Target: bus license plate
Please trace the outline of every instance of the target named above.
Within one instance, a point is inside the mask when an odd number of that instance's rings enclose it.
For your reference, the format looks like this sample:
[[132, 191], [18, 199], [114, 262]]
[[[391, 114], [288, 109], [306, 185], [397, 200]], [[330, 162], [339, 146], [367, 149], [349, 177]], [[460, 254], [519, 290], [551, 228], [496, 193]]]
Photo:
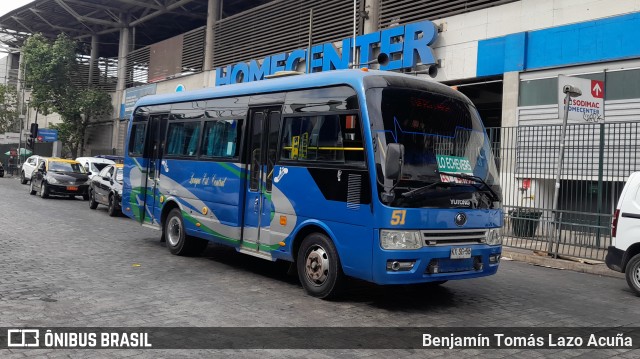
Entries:
[[469, 247], [458, 247], [454, 248], [451, 248], [450, 257], [450, 259], [466, 259], [471, 258], [471, 248]]
[[78, 189], [78, 187], [74, 186], [69, 186], [68, 185], [67, 190], [72, 191], [77, 191]]

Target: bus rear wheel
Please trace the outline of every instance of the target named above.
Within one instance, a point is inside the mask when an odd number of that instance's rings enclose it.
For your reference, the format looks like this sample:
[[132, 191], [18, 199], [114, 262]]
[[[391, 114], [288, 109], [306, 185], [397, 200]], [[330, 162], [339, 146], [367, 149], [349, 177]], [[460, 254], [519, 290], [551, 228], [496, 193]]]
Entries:
[[166, 239], [166, 245], [172, 254], [183, 256], [194, 255], [198, 254], [204, 250], [208, 243], [206, 240], [192, 237], [186, 235], [184, 223], [180, 209], [174, 208], [169, 213], [164, 224], [163, 232]]
[[298, 252], [297, 259], [297, 267], [300, 282], [307, 293], [312, 296], [323, 299], [331, 299], [336, 297], [340, 294], [344, 280], [344, 276], [338, 255], [334, 245], [330, 239], [325, 235], [321, 233], [312, 233], [304, 239]]

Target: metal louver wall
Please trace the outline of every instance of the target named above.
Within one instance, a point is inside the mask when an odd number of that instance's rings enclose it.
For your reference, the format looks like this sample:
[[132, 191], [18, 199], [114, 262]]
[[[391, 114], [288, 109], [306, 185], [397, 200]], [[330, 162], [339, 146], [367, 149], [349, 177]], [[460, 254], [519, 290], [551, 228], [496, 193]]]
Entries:
[[133, 51], [127, 56], [127, 75], [126, 88], [133, 87], [148, 83], [150, 58], [150, 47], [148, 46], [143, 48]]
[[306, 48], [308, 43], [309, 12], [313, 7], [313, 44], [319, 44], [336, 41], [353, 36], [353, 2], [342, 0], [326, 0], [322, 1], [300, 0], [277, 0], [247, 11], [221, 20], [216, 23], [216, 40], [214, 52], [214, 66], [217, 67], [255, 59], [260, 59], [266, 56], [290, 51], [301, 48]]
[[519, 0], [380, 0], [379, 24], [379, 28], [385, 28], [395, 24], [404, 24], [414, 22], [421, 20], [432, 20], [450, 16], [514, 2]]
[[202, 71], [204, 59], [205, 37], [205, 27], [200, 27], [184, 34], [182, 54], [182, 72], [197, 72]]

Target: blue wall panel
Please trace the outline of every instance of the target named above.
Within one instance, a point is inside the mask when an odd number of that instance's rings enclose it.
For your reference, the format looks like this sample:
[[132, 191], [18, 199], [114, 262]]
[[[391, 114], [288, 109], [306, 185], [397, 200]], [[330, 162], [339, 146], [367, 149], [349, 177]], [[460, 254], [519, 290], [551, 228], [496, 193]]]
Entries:
[[626, 15], [541, 30], [509, 35], [503, 37], [479, 41], [478, 48], [478, 57], [477, 76], [499, 75], [505, 72], [529, 70], [550, 67], [566, 66], [576, 64], [608, 61], [634, 57], [640, 57], [640, 13]]

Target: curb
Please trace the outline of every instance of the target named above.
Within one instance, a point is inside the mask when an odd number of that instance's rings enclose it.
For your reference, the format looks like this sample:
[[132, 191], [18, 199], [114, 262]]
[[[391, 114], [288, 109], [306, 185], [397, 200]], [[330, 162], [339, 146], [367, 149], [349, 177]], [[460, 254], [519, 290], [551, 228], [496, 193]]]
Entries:
[[593, 264], [588, 264], [570, 260], [552, 258], [534, 254], [530, 251], [526, 251], [510, 248], [508, 249], [503, 247], [502, 254], [503, 260], [511, 260], [528, 263], [534, 265], [561, 270], [568, 270], [576, 272], [591, 274], [610, 277], [624, 279], [625, 275], [622, 273], [611, 270], [602, 262], [596, 261], [592, 261]]

